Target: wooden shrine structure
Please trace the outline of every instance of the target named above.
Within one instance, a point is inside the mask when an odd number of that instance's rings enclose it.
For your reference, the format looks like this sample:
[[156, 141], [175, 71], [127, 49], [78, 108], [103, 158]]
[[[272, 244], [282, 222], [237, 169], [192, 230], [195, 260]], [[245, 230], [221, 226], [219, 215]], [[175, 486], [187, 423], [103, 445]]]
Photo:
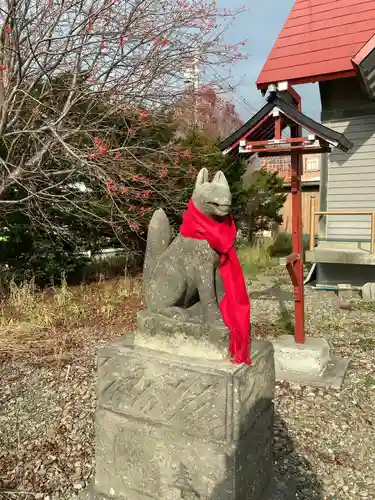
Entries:
[[[315, 121], [302, 113], [300, 96], [293, 88], [286, 83], [270, 86], [266, 104], [238, 130], [221, 142], [220, 149], [226, 155], [231, 153], [250, 156], [256, 154], [260, 157], [291, 155], [292, 231], [292, 254], [286, 258], [286, 266], [292, 282], [295, 307], [295, 342], [304, 344], [305, 340], [304, 317], [304, 295], [303, 252], [301, 210], [301, 189], [302, 161], [303, 155], [330, 152], [332, 148], [337, 148], [346, 153], [353, 144], [343, 135]], [[290, 129], [290, 134], [285, 136], [284, 132]], [[307, 135], [303, 136], [303, 130], [307, 131]]]

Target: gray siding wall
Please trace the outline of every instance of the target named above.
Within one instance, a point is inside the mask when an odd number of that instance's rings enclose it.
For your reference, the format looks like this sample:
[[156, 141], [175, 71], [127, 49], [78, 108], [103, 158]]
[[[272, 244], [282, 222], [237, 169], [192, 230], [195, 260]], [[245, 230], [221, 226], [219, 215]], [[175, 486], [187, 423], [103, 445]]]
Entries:
[[[356, 80], [350, 79], [349, 81], [339, 80], [332, 82], [326, 82], [322, 92], [321, 85], [322, 105], [322, 122], [329, 127], [345, 135], [355, 146], [347, 153], [334, 149], [328, 158], [328, 173], [327, 177], [326, 204], [328, 211], [337, 210], [358, 210], [375, 211], [375, 105], [365, 98]], [[361, 242], [370, 240], [371, 217], [363, 215], [343, 215], [341, 216], [328, 216], [326, 223], [326, 236], [327, 240], [344, 241], [356, 241]]]

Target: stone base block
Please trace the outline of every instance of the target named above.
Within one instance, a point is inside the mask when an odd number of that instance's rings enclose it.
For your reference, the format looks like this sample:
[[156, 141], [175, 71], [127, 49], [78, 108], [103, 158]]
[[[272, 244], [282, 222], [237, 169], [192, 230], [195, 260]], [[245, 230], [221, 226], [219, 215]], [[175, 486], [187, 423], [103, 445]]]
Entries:
[[139, 500], [173, 500], [181, 498], [220, 500], [264, 500], [272, 475], [272, 441], [273, 403], [275, 376], [272, 344], [255, 340], [252, 345], [252, 366], [233, 364], [225, 360], [207, 360], [200, 358], [189, 358], [149, 349], [135, 345], [131, 346], [119, 343], [101, 350], [98, 357], [98, 390], [99, 408], [96, 419], [96, 466], [93, 494], [116, 499]]
[[374, 282], [370, 282], [365, 284], [364, 284], [362, 288], [362, 299], [369, 302], [374, 302], [375, 300], [375, 284]]
[[197, 498], [216, 499], [258, 499], [267, 486], [272, 469], [272, 441], [271, 437], [273, 417], [272, 407], [263, 410], [249, 432], [237, 442], [217, 443], [190, 435], [184, 433], [180, 430], [157, 426], [149, 422], [140, 426], [138, 421], [100, 409], [97, 416], [97, 436], [95, 489], [111, 497], [123, 497], [129, 500], [161, 499], [166, 500], [176, 500], [187, 494]]
[[219, 328], [214, 328], [202, 322], [196, 321], [187, 322], [157, 314], [145, 310], [138, 313], [137, 318], [137, 327], [139, 332], [154, 335], [162, 333], [166, 335], [183, 334], [197, 339], [204, 338], [215, 344], [222, 345], [227, 345], [229, 336], [227, 327]]
[[299, 344], [295, 343], [294, 337], [290, 335], [286, 335], [279, 338], [273, 342], [275, 355], [275, 362], [276, 378], [279, 380], [284, 380], [310, 386], [340, 388], [342, 384], [349, 364], [349, 360], [342, 360], [331, 356], [328, 342], [322, 338], [307, 338], [305, 344]]

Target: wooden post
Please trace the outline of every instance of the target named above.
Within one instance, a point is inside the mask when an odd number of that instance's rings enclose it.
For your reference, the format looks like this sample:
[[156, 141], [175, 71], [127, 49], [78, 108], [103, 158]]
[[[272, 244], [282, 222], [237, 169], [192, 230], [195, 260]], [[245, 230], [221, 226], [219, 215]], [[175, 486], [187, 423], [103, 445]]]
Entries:
[[371, 231], [370, 250], [370, 254], [374, 254], [375, 246], [375, 215], [374, 211], [371, 215]]
[[274, 134], [275, 138], [276, 139], [281, 139], [282, 135], [282, 121], [281, 116], [278, 116], [275, 120], [275, 126], [274, 124], [275, 130]]
[[310, 199], [310, 222], [309, 220], [310, 226], [310, 231], [309, 248], [311, 252], [314, 248], [315, 244], [315, 196], [311, 196]]
[[[293, 285], [293, 290], [295, 306], [295, 342], [301, 344], [305, 343], [304, 320], [304, 288], [303, 265], [303, 244], [302, 240], [301, 191], [302, 163], [302, 153], [295, 151], [291, 151], [291, 169], [292, 173], [291, 180], [292, 206], [292, 254], [298, 255], [298, 260], [294, 263], [294, 268], [297, 280], [297, 283]], [[300, 127], [293, 127], [292, 134], [297, 138], [300, 134]]]

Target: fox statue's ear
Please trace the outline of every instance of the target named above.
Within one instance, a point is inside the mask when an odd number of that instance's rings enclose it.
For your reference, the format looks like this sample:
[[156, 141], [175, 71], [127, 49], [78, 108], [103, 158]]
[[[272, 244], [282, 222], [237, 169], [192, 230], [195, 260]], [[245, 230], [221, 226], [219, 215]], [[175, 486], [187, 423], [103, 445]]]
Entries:
[[228, 188], [229, 190], [229, 185], [225, 176], [223, 172], [222, 171], [218, 171], [215, 175], [212, 181], [212, 183], [214, 183], [219, 184]]
[[196, 179], [196, 187], [206, 182], [208, 182], [208, 171], [206, 168], [202, 168], [199, 172]]

